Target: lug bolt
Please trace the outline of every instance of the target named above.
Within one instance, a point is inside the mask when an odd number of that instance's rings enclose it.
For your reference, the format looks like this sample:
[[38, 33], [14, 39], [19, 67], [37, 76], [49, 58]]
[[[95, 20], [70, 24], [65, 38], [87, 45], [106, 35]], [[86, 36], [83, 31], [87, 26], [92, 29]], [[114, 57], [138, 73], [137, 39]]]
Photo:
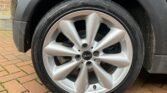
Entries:
[[85, 42], [82, 46], [83, 48], [87, 48], [88, 46]]
[[93, 89], [96, 90], [96, 85], [93, 85]]
[[92, 64], [91, 61], [89, 61], [85, 64], [88, 66], [90, 66]]
[[77, 55], [75, 56], [76, 60], [80, 60], [81, 58], [81, 56], [79, 55]]
[[100, 52], [99, 54], [99, 51], [96, 51], [92, 54], [95, 56], [99, 56]]

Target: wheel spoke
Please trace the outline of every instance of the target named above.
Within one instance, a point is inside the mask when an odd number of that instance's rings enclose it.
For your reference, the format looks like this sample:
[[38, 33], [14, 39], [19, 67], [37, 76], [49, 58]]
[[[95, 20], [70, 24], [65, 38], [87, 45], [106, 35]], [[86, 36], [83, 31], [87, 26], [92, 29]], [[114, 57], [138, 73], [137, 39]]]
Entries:
[[98, 59], [99, 60], [107, 63], [118, 67], [125, 67], [129, 65], [130, 63], [128, 58], [126, 54], [122, 53], [118, 53], [120, 54], [105, 54], [100, 56], [95, 59]]
[[78, 54], [80, 53], [78, 53], [71, 48], [66, 47], [60, 44], [55, 42], [54, 40], [53, 42], [52, 42], [44, 48], [44, 51], [48, 54], [54, 56], [74, 56]]
[[125, 31], [115, 28], [111, 28], [110, 32], [98, 43], [94, 50], [101, 50], [115, 44], [121, 41], [121, 40], [124, 36], [125, 35]]
[[73, 70], [77, 67], [75, 66], [77, 66], [81, 63], [79, 62], [73, 61], [75, 62], [70, 62], [62, 65], [54, 68], [53, 73], [53, 78], [56, 80], [64, 80], [62, 79], [66, 78], [66, 76], [70, 74], [72, 71]]
[[113, 85], [113, 83], [111, 75], [108, 73], [101, 67], [95, 63], [93, 61], [93, 67], [96, 75], [101, 85], [106, 88], [111, 89]]
[[81, 40], [74, 25], [73, 22], [72, 22], [68, 20], [64, 20], [60, 22], [60, 28], [65, 36], [69, 39], [79, 48], [80, 48], [81, 44]]
[[85, 63], [83, 67], [81, 70], [77, 79], [75, 83], [76, 89], [76, 93], [84, 93], [88, 87], [88, 73], [87, 68]]
[[100, 17], [97, 15], [99, 14], [93, 13], [92, 14], [88, 16], [86, 26], [86, 30], [87, 42], [89, 46], [90, 48], [90, 46], [93, 42], [94, 40], [100, 25], [100, 21], [101, 21]]

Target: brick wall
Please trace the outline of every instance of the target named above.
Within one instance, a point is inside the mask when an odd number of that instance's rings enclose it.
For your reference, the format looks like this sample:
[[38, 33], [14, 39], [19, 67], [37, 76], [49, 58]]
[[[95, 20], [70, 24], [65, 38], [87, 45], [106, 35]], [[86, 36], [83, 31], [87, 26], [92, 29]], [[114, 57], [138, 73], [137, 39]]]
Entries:
[[10, 11], [11, 7], [11, 0], [0, 0], [0, 19], [4, 19], [11, 18], [11, 9]]

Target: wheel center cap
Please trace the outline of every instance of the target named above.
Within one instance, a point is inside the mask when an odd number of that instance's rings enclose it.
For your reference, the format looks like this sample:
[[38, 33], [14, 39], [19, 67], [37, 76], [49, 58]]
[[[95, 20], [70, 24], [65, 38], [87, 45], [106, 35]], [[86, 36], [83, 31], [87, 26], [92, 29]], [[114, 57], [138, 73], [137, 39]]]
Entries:
[[82, 55], [83, 59], [88, 60], [92, 58], [92, 53], [89, 51], [85, 51], [85, 53], [84, 51]]

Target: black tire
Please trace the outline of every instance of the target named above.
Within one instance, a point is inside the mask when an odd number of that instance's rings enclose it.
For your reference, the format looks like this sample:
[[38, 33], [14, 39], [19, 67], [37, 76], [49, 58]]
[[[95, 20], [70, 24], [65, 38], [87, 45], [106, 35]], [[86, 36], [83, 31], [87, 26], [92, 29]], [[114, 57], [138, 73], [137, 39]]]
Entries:
[[52, 92], [57, 93], [66, 93], [68, 92], [60, 88], [51, 80], [46, 71], [43, 63], [42, 54], [42, 49], [44, 40], [47, 33], [51, 26], [61, 17], [65, 15], [70, 12], [87, 9], [96, 10], [101, 11], [115, 17], [118, 20], [122, 23], [127, 30], [132, 41], [133, 49], [134, 53], [133, 57], [133, 61], [132, 66], [128, 74], [122, 83], [113, 90], [108, 93], [121, 93], [130, 86], [131, 86], [136, 79], [142, 67], [144, 56], [144, 44], [143, 37], [142, 35], [139, 27], [135, 21], [130, 15], [127, 11], [117, 4], [111, 1], [101, 0], [70, 0], [60, 4], [52, 9], [46, 14], [38, 25], [34, 34], [32, 44], [32, 53], [33, 63], [36, 71], [38, 75], [41, 80]]

